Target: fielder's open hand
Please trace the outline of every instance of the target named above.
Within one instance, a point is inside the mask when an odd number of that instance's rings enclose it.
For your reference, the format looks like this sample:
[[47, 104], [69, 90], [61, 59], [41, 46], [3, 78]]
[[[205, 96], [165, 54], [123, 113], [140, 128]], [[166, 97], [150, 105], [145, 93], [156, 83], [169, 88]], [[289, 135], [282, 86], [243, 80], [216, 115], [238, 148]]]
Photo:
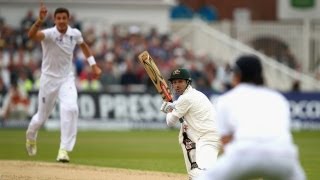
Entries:
[[45, 18], [47, 14], [47, 9], [43, 2], [43, 0], [41, 0], [40, 3], [39, 18], [39, 20], [44, 21]]
[[169, 113], [170, 112], [175, 108], [173, 103], [169, 102], [163, 102], [161, 106], [160, 110], [165, 113]]
[[93, 78], [95, 79], [99, 79], [101, 75], [102, 71], [96, 64], [95, 64], [91, 66]]

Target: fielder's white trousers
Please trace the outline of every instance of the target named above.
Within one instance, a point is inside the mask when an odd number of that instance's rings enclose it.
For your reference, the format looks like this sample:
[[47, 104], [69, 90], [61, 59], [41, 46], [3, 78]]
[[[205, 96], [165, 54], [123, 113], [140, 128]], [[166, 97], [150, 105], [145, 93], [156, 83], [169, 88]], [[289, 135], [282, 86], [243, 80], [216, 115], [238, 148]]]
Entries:
[[197, 180], [244, 180], [251, 179], [259, 177], [265, 180], [305, 180], [305, 175], [303, 170], [299, 162], [296, 148], [292, 145], [286, 146], [279, 146], [279, 144], [276, 146], [272, 146], [268, 147], [260, 144], [257, 144], [254, 146], [243, 147], [231, 150], [219, 157], [214, 166], [207, 171], [203, 172]]
[[57, 100], [59, 101], [60, 113], [60, 120], [61, 134], [60, 149], [64, 149], [68, 151], [72, 151], [76, 141], [78, 114], [77, 96], [77, 92], [74, 80], [74, 76], [70, 76], [63, 78], [57, 78], [50, 76], [42, 74], [40, 80], [40, 87], [38, 97], [38, 109], [36, 114], [32, 118], [30, 123], [26, 134], [28, 139], [35, 140], [37, 139], [37, 132], [48, 118], [52, 111]]

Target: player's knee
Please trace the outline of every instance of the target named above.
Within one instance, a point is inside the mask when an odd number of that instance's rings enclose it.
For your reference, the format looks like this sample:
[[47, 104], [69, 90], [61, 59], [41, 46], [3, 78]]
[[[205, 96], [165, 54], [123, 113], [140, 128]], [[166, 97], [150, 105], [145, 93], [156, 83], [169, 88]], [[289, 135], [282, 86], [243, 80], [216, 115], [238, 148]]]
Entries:
[[76, 105], [67, 105], [60, 107], [63, 109], [61, 110], [67, 113], [77, 114], [76, 115], [80, 112], [79, 111], [78, 106]]
[[44, 121], [45, 120], [39, 119], [38, 118], [36, 119], [31, 122], [32, 126], [36, 128], [37, 129], [41, 127], [43, 125]]

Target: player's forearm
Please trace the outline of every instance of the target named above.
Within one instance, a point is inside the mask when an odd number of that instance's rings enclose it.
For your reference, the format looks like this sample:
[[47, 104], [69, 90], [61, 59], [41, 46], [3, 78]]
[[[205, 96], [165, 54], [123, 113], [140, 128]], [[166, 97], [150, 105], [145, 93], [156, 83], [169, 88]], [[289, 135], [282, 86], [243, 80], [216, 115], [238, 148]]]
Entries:
[[87, 59], [87, 60], [89, 64], [92, 69], [93, 74], [93, 78], [99, 78], [102, 72], [101, 70], [96, 63], [95, 59], [90, 50], [88, 46], [85, 42], [84, 42], [80, 44], [80, 47], [83, 53]]
[[171, 113], [167, 113], [166, 118], [167, 125], [170, 127], [173, 126], [178, 122], [179, 118]]
[[80, 43], [80, 47], [88, 62], [91, 67], [95, 65], [96, 65], [95, 59], [92, 53], [91, 52], [91, 51], [88, 45], [84, 42], [81, 44]]
[[83, 53], [87, 59], [92, 56], [94, 55], [92, 54], [90, 49], [88, 45], [84, 42], [81, 44], [80, 43], [80, 47]]
[[36, 21], [31, 27], [28, 32], [28, 37], [32, 39], [34, 39], [43, 22], [41, 19], [37, 19]]

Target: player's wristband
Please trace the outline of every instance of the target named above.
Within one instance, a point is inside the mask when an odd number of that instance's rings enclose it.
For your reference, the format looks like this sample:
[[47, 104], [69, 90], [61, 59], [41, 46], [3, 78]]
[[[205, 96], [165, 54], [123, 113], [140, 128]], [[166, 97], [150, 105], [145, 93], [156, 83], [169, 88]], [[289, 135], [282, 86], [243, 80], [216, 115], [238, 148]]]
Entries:
[[91, 56], [87, 58], [87, 60], [90, 66], [97, 64], [96, 63], [95, 58], [92, 56]]

